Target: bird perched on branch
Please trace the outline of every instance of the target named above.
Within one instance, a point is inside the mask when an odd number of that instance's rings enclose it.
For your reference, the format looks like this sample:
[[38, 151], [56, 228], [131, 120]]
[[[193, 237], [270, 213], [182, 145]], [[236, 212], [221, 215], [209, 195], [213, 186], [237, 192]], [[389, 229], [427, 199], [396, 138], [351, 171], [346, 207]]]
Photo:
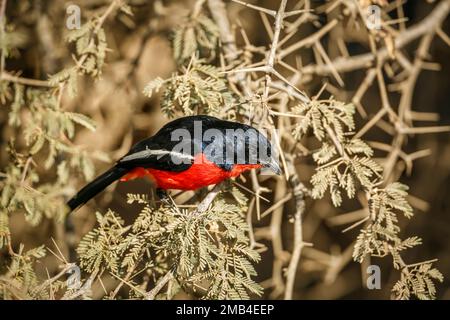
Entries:
[[156, 186], [158, 195], [164, 198], [166, 189], [192, 190], [219, 183], [228, 178], [236, 177], [245, 171], [255, 168], [268, 168], [280, 175], [280, 168], [276, 160], [276, 154], [267, 138], [255, 128], [236, 122], [226, 121], [210, 116], [200, 115], [179, 118], [165, 125], [153, 136], [143, 140], [134, 145], [126, 155], [117, 161], [115, 165], [84, 187], [68, 202], [68, 206], [73, 210], [84, 204], [116, 180], [125, 181], [141, 177], [149, 177]]

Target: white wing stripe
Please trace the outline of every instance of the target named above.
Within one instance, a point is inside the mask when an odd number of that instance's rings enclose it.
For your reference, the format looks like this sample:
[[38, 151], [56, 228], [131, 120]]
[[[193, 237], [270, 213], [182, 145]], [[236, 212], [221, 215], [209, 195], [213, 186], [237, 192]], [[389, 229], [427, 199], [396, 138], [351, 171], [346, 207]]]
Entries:
[[148, 158], [152, 156], [157, 156], [158, 159], [165, 155], [169, 154], [170, 155], [175, 158], [182, 159], [188, 159], [193, 160], [194, 158], [193, 156], [186, 154], [181, 153], [179, 152], [164, 150], [159, 149], [155, 150], [147, 149], [129, 155], [122, 158], [121, 161], [129, 161], [137, 159]]

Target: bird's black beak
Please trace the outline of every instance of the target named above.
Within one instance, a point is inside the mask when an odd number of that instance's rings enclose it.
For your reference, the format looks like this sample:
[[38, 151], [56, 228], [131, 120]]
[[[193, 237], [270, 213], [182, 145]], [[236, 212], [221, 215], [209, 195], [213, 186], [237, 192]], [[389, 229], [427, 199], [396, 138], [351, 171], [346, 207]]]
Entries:
[[275, 173], [276, 175], [280, 175], [281, 173], [281, 169], [277, 160], [273, 158], [271, 158], [269, 163], [264, 164], [264, 167], [269, 169]]

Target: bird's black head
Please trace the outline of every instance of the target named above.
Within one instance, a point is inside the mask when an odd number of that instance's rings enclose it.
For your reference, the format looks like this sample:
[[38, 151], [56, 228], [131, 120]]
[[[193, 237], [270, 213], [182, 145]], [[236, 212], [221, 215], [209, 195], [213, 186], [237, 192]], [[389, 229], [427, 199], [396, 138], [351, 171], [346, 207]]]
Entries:
[[278, 150], [275, 144], [270, 142], [265, 135], [258, 131], [258, 163], [262, 165], [262, 166], [271, 170], [276, 174], [279, 175], [281, 174], [281, 169], [279, 165], [278, 156]]
[[224, 149], [226, 156], [225, 158], [227, 163], [238, 164], [259, 164], [263, 167], [271, 170], [276, 174], [280, 174], [281, 170], [278, 161], [278, 153], [275, 145], [269, 140], [265, 134], [253, 127], [248, 125], [237, 123], [232, 123], [234, 127], [227, 127], [224, 132], [225, 140]]

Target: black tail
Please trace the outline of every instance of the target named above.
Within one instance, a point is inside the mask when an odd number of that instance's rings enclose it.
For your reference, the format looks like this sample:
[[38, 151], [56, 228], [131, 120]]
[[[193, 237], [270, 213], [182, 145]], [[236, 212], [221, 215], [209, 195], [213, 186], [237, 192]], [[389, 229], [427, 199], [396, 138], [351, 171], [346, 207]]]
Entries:
[[67, 205], [69, 206], [72, 211], [84, 204], [92, 198], [102, 191], [108, 186], [115, 181], [119, 179], [127, 173], [130, 169], [115, 166], [108, 170], [81, 189], [72, 199], [68, 201]]

